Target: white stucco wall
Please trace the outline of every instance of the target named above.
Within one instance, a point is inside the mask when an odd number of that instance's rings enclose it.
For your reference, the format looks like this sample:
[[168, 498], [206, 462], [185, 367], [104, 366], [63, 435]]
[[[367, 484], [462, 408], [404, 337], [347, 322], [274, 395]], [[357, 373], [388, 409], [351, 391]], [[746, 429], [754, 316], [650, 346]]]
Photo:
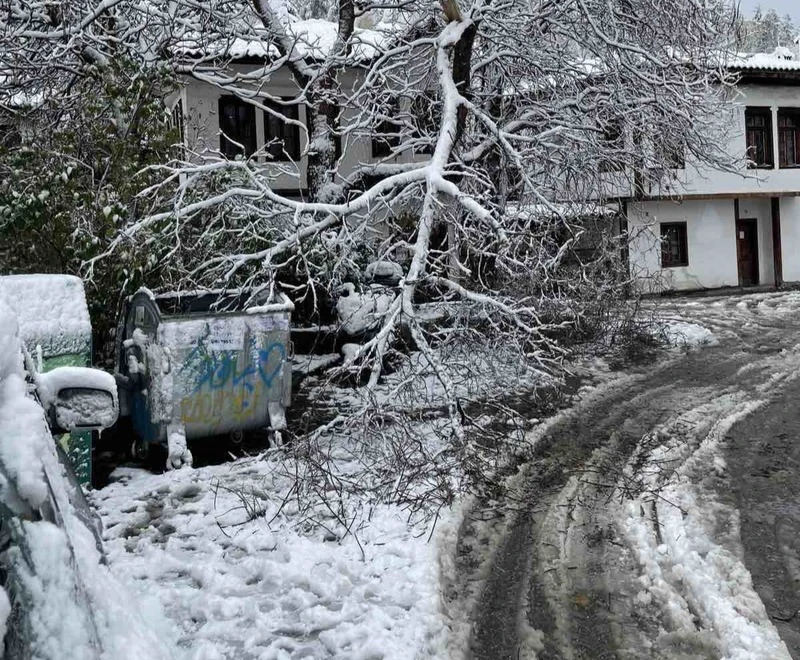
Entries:
[[[753, 85], [743, 84], [738, 87], [739, 94], [732, 100], [729, 112], [720, 114], [719, 122], [727, 128], [727, 142], [724, 150], [739, 162], [737, 171], [729, 172], [712, 169], [687, 159], [686, 168], [677, 172], [677, 183], [672, 190], [661, 190], [656, 186], [649, 192], [653, 195], [678, 193], [684, 195], [723, 194], [739, 194], [743, 196], [755, 194], [783, 193], [800, 190], [800, 169], [780, 169], [778, 165], [777, 113], [779, 108], [800, 108], [800, 86], [783, 85]], [[747, 106], [770, 107], [772, 111], [773, 151], [775, 165], [773, 169], [750, 169], [746, 168], [745, 110]]]
[[[186, 118], [185, 133], [187, 148], [195, 159], [219, 157], [220, 141], [218, 106], [219, 97], [227, 93], [215, 86], [188, 78], [180, 94], [184, 104]], [[340, 176], [347, 176], [362, 164], [374, 163], [370, 135], [347, 136], [342, 139], [342, 158], [339, 169]], [[277, 189], [307, 189], [305, 157], [299, 163], [285, 162], [272, 165], [266, 156], [260, 159], [266, 169], [274, 174], [273, 187]], [[264, 89], [272, 96], [283, 97], [296, 97], [301, 93], [288, 69], [284, 67], [270, 74]], [[343, 90], [352, 89], [360, 82], [356, 70], [347, 70], [338, 74]], [[257, 149], [264, 146], [264, 114], [261, 109], [255, 108]], [[232, 65], [232, 71], [243, 74], [250, 73], [259, 69], [259, 65]], [[348, 108], [342, 120], [344, 126], [360, 112], [358, 108]], [[299, 106], [299, 121], [306, 126], [307, 121], [305, 107]], [[305, 150], [308, 136], [305, 130], [301, 130], [301, 150]], [[176, 96], [170, 102], [174, 105]]]
[[[738, 285], [734, 201], [730, 200], [692, 200], [680, 203], [668, 201], [635, 203], [628, 206], [629, 229], [632, 239], [629, 253], [631, 272], [636, 279], [638, 288], [645, 292], [656, 292], [666, 289], [687, 290]], [[687, 222], [688, 267], [661, 268], [660, 223]], [[768, 214], [763, 222], [759, 216], [759, 249], [762, 283], [767, 283], [771, 277], [766, 267], [771, 267], [771, 233]], [[770, 258], [765, 258], [763, 244], [768, 242]], [[760, 209], [748, 209], [751, 214], [762, 213]]]
[[[641, 292], [656, 292], [666, 289], [685, 290], [739, 285], [736, 246], [734, 200], [687, 200], [681, 203], [667, 201], [632, 203], [628, 205], [628, 218], [632, 239], [629, 252], [631, 271]], [[741, 198], [739, 202], [739, 218], [756, 218], [757, 225], [760, 285], [771, 285], [775, 282], [770, 198]], [[784, 197], [780, 199], [781, 215], [781, 245], [783, 282], [800, 283], [800, 197]], [[687, 222], [688, 267], [661, 269], [660, 222]]]
[[783, 278], [785, 282], [800, 282], [800, 197], [787, 197], [781, 199], [781, 236], [783, 271]]

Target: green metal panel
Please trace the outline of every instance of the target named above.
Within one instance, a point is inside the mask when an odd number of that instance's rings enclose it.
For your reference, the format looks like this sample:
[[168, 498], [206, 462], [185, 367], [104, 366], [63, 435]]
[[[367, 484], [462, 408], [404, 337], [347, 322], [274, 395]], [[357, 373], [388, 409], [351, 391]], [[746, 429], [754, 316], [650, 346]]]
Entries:
[[[92, 433], [88, 431], [76, 432], [74, 431], [56, 438], [69, 458], [81, 486], [87, 487], [91, 484], [92, 472]], [[43, 363], [43, 371], [47, 372], [55, 368], [65, 366], [77, 366], [86, 367], [91, 366], [90, 346], [85, 353], [62, 355], [44, 358]]]

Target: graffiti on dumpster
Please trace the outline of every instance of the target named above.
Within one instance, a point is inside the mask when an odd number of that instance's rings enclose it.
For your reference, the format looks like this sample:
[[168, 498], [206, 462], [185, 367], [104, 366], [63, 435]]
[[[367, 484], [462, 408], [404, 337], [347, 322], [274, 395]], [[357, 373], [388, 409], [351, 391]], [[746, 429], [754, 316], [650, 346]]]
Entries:
[[282, 385], [281, 377], [286, 355], [286, 346], [281, 342], [274, 342], [263, 348], [257, 348], [254, 338], [250, 340], [246, 350], [210, 350], [201, 337], [185, 357], [180, 371], [184, 394], [180, 403], [181, 420], [184, 424], [195, 423], [214, 425], [233, 421], [239, 424], [244, 424], [257, 417], [273, 384]]

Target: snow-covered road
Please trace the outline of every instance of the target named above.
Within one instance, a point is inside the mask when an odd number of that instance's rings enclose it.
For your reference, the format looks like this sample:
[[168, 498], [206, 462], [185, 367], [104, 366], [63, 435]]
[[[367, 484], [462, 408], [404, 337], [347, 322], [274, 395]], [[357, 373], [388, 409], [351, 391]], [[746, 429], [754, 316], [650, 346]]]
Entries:
[[[679, 323], [696, 322], [710, 329], [718, 343], [634, 373], [611, 379], [585, 393], [582, 402], [539, 428], [537, 459], [526, 466], [517, 480], [517, 492], [526, 505], [507, 514], [503, 539], [487, 563], [472, 562], [490, 576], [475, 611], [470, 647], [472, 658], [560, 660], [625, 658], [773, 660], [792, 658], [759, 594], [769, 592], [769, 579], [784, 584], [784, 601], [798, 602], [800, 592], [779, 560], [799, 566], [796, 541], [786, 542], [768, 565], [750, 529], [742, 531], [741, 520], [754, 525], [753, 516], [739, 512], [738, 503], [754, 506], [752, 491], [739, 476], [750, 468], [748, 452], [734, 451], [735, 424], [756, 411], [769, 410], [774, 419], [786, 414], [784, 396], [800, 374], [800, 297], [795, 292], [730, 298], [675, 301], [668, 315]], [[760, 503], [775, 506], [793, 496], [784, 483], [800, 478], [800, 464], [786, 462], [781, 478], [762, 485]], [[794, 657], [800, 657], [796, 637], [798, 617], [781, 624]], [[800, 432], [788, 426], [782, 431], [796, 443]], [[753, 585], [752, 566], [760, 581]]]

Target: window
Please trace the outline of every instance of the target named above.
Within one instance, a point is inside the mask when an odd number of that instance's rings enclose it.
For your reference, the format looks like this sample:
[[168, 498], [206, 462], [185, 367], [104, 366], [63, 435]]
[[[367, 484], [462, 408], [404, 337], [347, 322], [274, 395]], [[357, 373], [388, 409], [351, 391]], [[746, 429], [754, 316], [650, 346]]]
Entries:
[[507, 162], [503, 169], [506, 178], [507, 192], [507, 198], [513, 201], [517, 201], [521, 200], [524, 192], [525, 184], [522, 172], [513, 164]]
[[393, 151], [400, 144], [399, 125], [391, 118], [397, 116], [398, 112], [398, 105], [396, 101], [391, 101], [382, 110], [383, 116], [377, 124], [374, 129], [371, 141], [373, 158], [385, 158], [391, 156]]
[[664, 167], [668, 169], [685, 169], [684, 145], [678, 140], [673, 139], [667, 136], [663, 136], [660, 146], [660, 155], [663, 159], [662, 162]]
[[255, 107], [234, 96], [224, 96], [219, 99], [219, 123], [221, 132], [220, 143], [220, 150], [229, 159], [241, 155], [248, 158], [256, 152], [256, 138]]
[[173, 108], [171, 114], [171, 121], [172, 127], [177, 133], [181, 158], [184, 158], [185, 133], [185, 126], [182, 100], [180, 98]]
[[433, 92], [425, 91], [414, 97], [411, 104], [412, 119], [416, 128], [413, 136], [418, 139], [419, 143], [414, 150], [417, 154], [433, 154], [441, 122], [441, 103]]
[[779, 167], [784, 168], [800, 167], [800, 108], [796, 109], [779, 109], [778, 114], [778, 134], [779, 156]]
[[772, 116], [770, 108], [762, 107], [748, 107], [745, 111], [745, 126], [748, 167], [769, 168], [774, 167], [772, 139]]
[[687, 222], [677, 222], [675, 223], [660, 223], [661, 247], [662, 251], [661, 264], [663, 268], [688, 266], [687, 231]]
[[[301, 156], [300, 125], [288, 121], [299, 121], [299, 108], [297, 104], [284, 105], [266, 100], [263, 104], [275, 113], [265, 112], [264, 117], [265, 150], [272, 161], [298, 161]], [[282, 100], [291, 101], [291, 97]]]
[[602, 134], [603, 152], [601, 153], [600, 172], [608, 172], [621, 171], [624, 167], [624, 160], [620, 157], [624, 154], [625, 148], [625, 142], [622, 121], [615, 119], [607, 122], [602, 130]]

